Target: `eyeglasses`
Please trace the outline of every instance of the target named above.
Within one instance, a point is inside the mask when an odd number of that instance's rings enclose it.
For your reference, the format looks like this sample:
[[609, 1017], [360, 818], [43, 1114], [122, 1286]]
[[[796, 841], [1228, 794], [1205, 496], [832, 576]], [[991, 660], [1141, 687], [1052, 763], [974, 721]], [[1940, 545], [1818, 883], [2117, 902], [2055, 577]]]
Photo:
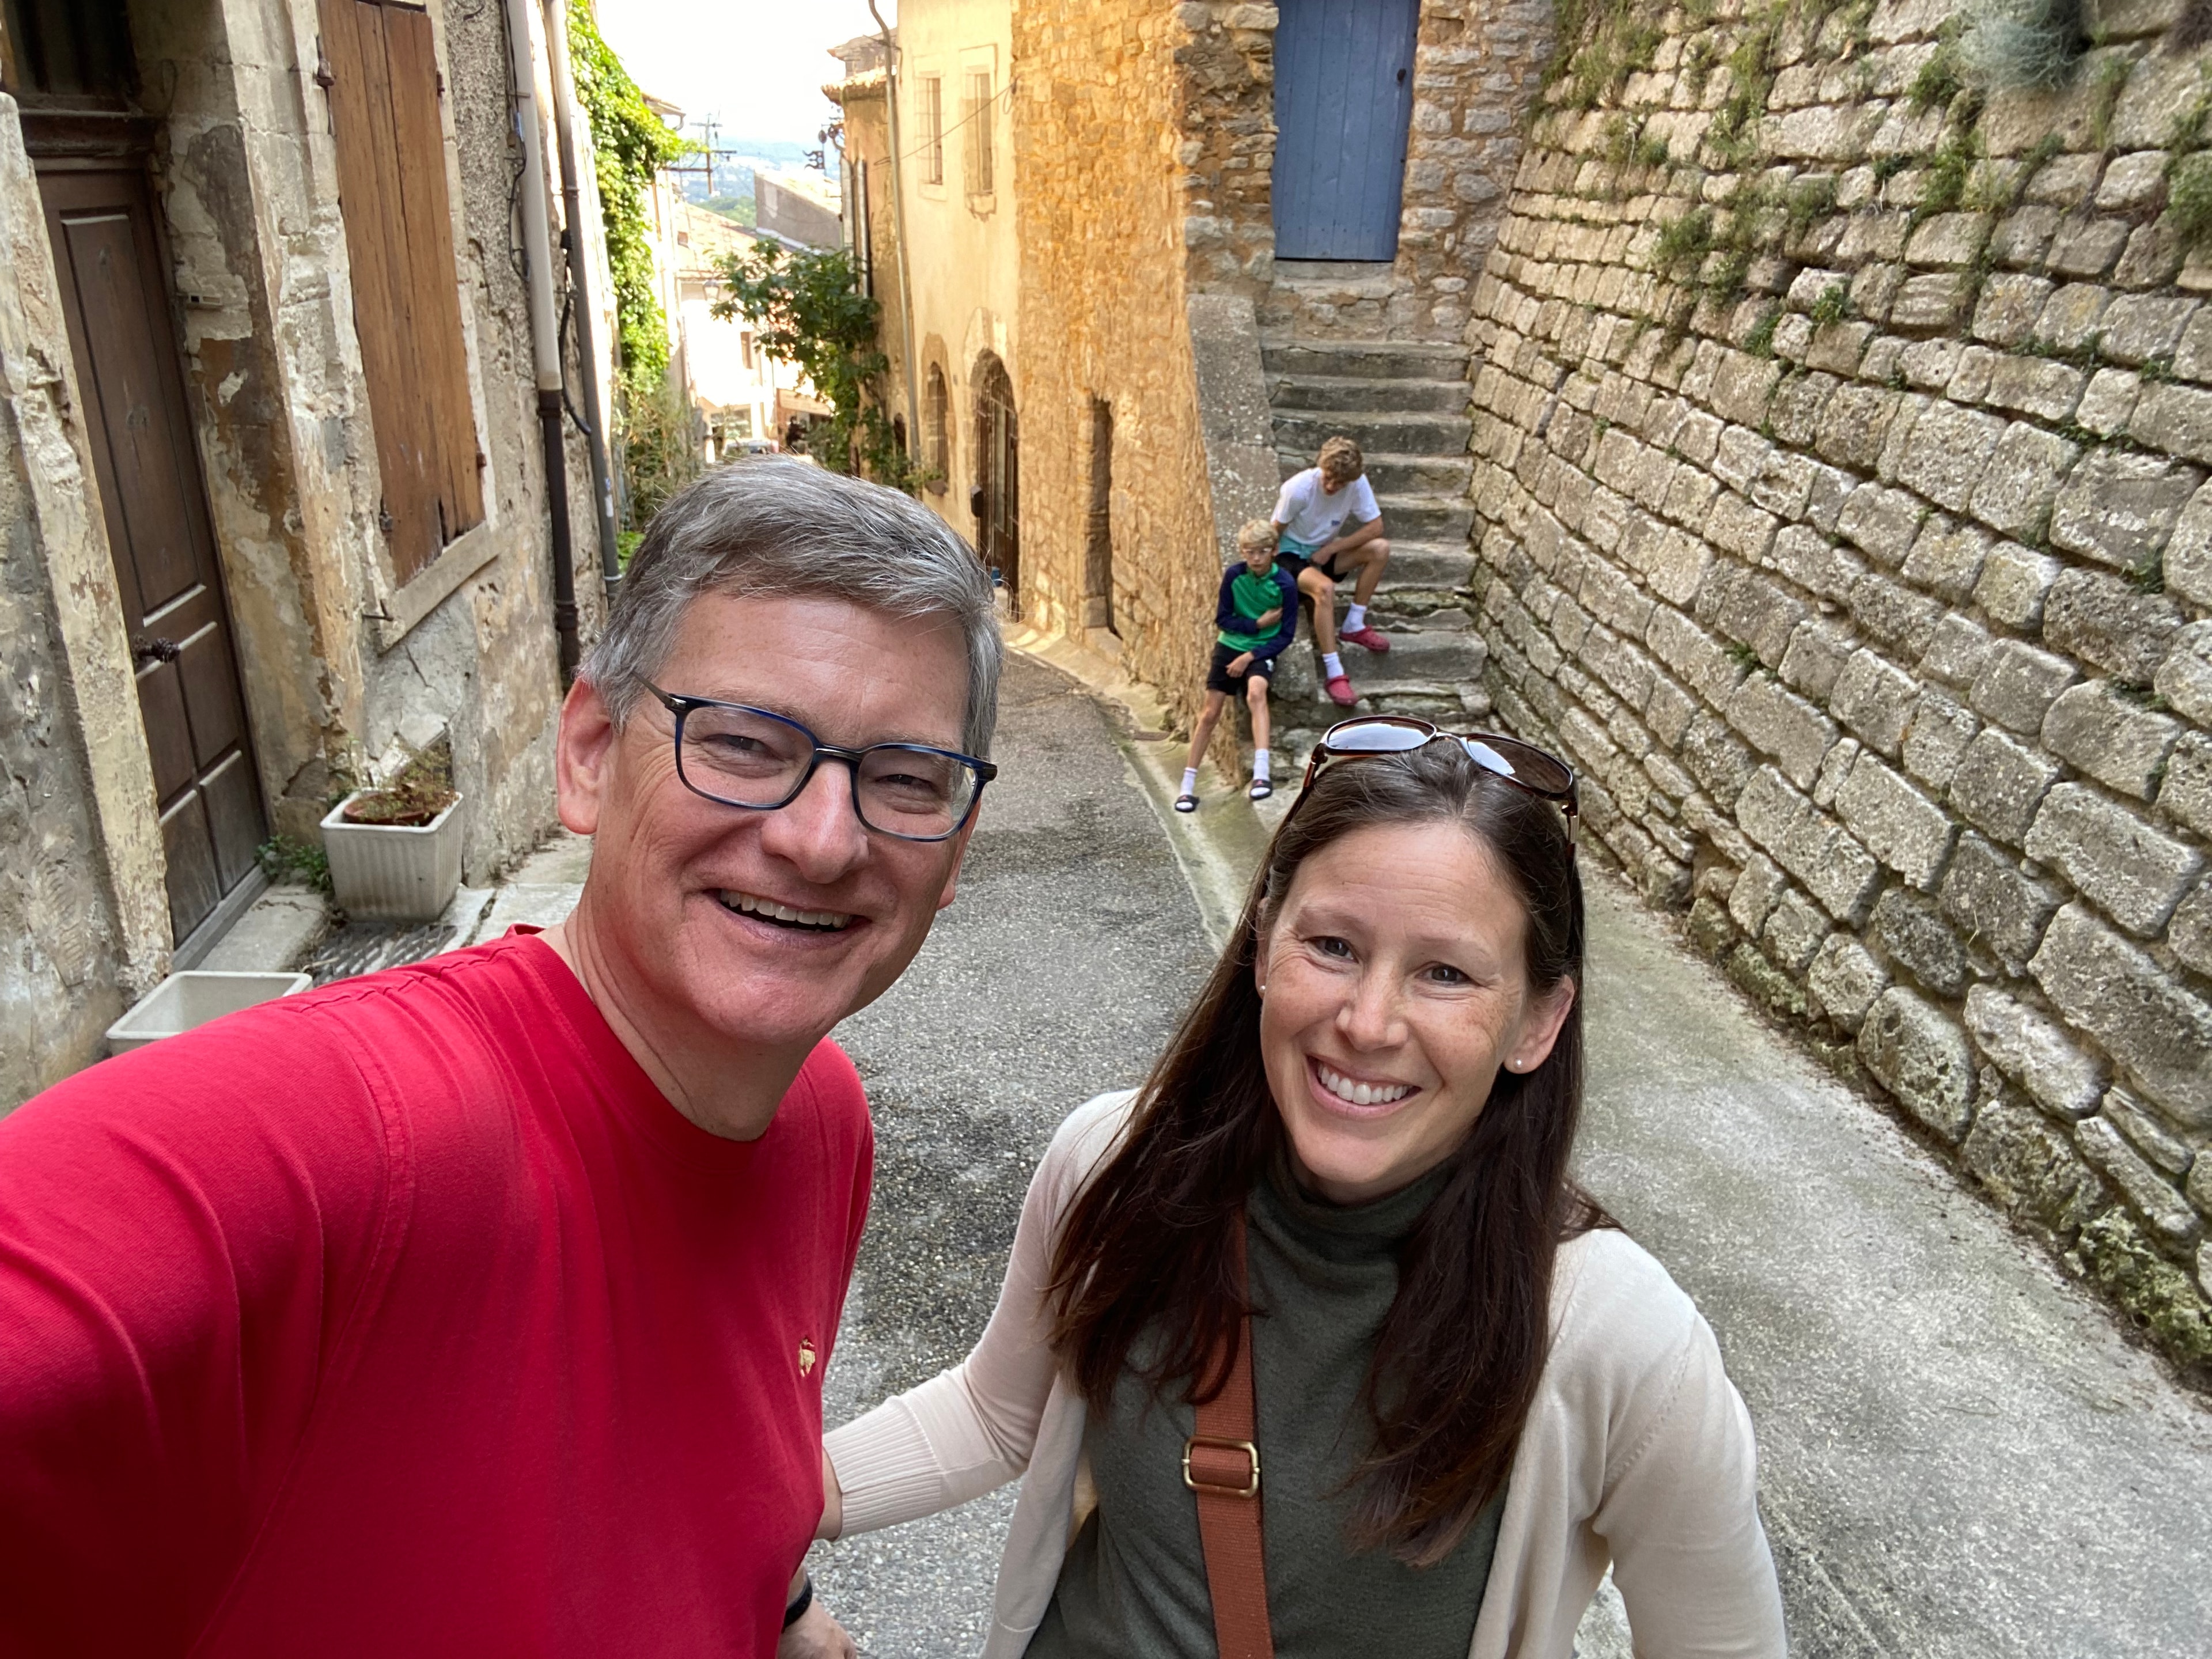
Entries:
[[674, 742], [678, 777], [691, 792], [721, 804], [749, 810], [775, 811], [797, 799], [824, 759], [844, 763], [850, 770], [854, 811], [864, 826], [896, 838], [922, 842], [942, 841], [957, 833], [971, 817], [985, 785], [998, 775], [996, 765], [963, 754], [920, 744], [887, 742], [857, 750], [825, 744], [799, 722], [758, 708], [665, 692], [647, 683], [647, 688], [675, 717]]
[[1560, 806], [1565, 814], [1570, 844], [1574, 843], [1579, 813], [1578, 791], [1573, 769], [1555, 755], [1519, 740], [1495, 733], [1451, 734], [1425, 720], [1403, 716], [1377, 715], [1341, 722], [1329, 729], [1312, 750], [1303, 786], [1309, 789], [1323, 765], [1332, 760], [1407, 754], [1437, 740], [1456, 744], [1478, 766], [1520, 789]]

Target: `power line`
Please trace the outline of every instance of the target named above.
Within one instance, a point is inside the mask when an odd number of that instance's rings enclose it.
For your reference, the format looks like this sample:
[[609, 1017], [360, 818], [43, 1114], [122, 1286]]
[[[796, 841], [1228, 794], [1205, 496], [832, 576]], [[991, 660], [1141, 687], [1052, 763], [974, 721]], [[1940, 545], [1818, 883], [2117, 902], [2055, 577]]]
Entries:
[[946, 138], [983, 114], [1003, 99], [1010, 106], [1016, 83], [1010, 78], [1004, 86], [951, 126], [943, 128], [917, 146], [896, 158], [900, 161], [911, 159], [933, 148], [941, 146]]

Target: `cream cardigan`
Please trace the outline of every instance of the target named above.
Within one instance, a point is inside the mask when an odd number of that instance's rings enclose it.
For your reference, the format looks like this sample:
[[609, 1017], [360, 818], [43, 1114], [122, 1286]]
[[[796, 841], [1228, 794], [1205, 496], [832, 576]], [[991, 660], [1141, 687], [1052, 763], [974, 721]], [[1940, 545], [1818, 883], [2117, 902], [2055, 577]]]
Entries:
[[[1773, 1565], [1757, 1510], [1753, 1431], [1705, 1321], [1656, 1261], [1620, 1231], [1600, 1231], [1564, 1245], [1555, 1270], [1553, 1344], [1516, 1457], [1470, 1659], [1571, 1659], [1576, 1628], [1610, 1560], [1641, 1659], [1780, 1659], [1787, 1647]], [[982, 1338], [965, 1361], [829, 1435], [825, 1447], [843, 1493], [843, 1532], [871, 1531], [953, 1506], [1023, 1478], [997, 1582], [995, 1614], [983, 1659], [1019, 1659], [1049, 1605], [1078, 1513], [1085, 1408], [1048, 1352], [1041, 1298], [1059, 1219], [1125, 1127], [1133, 1095], [1103, 1095], [1073, 1113], [1056, 1134], [1028, 1191], [1001, 1293]]]

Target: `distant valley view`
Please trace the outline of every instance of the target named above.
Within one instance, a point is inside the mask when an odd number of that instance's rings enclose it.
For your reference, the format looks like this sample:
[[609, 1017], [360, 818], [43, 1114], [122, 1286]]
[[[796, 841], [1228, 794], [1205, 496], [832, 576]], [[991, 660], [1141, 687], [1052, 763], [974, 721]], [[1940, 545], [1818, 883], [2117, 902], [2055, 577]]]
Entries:
[[757, 227], [756, 172], [796, 173], [809, 172], [815, 150], [787, 140], [722, 137], [717, 131], [719, 125], [711, 118], [686, 123], [685, 134], [709, 149], [712, 163], [710, 170], [707, 154], [690, 158], [691, 169], [681, 175], [684, 198], [750, 228]]

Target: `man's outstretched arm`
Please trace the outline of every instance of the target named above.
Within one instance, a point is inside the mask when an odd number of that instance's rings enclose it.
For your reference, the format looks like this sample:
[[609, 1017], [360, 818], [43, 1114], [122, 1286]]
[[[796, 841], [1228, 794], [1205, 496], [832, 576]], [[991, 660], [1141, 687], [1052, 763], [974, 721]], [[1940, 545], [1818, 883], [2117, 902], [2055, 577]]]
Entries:
[[215, 1033], [173, 1039], [84, 1072], [0, 1121], [0, 1651], [180, 1650], [191, 1645], [228, 1582], [305, 1425], [321, 1364], [349, 1309], [331, 1305], [336, 1285], [357, 1282], [359, 1241], [373, 1238], [383, 1161], [381, 1139], [350, 1067], [296, 1055], [281, 1061]]

